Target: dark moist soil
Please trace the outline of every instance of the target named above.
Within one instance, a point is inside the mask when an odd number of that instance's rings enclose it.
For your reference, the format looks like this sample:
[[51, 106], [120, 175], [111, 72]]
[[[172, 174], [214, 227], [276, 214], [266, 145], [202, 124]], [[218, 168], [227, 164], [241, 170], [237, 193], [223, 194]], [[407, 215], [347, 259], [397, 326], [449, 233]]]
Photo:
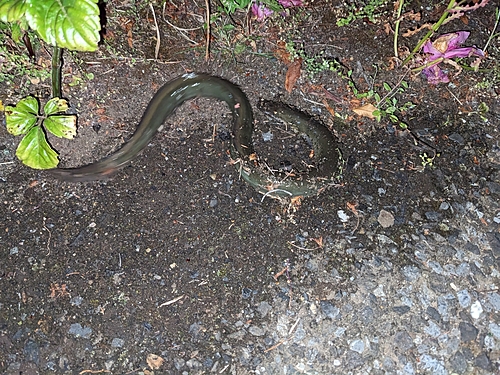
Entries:
[[[77, 166], [96, 161], [117, 149], [131, 136], [150, 98], [164, 83], [190, 70], [222, 76], [240, 86], [255, 108], [258, 98], [275, 99], [301, 109], [327, 124], [341, 143], [345, 165], [342, 183], [314, 197], [295, 202], [264, 197], [241, 180], [228, 155], [231, 115], [226, 105], [203, 97], [184, 104], [134, 162], [108, 181], [76, 184], [61, 182], [22, 166], [14, 156], [18, 140], [0, 129], [2, 207], [0, 281], [0, 372], [8, 374], [160, 373], [177, 374], [226, 373], [238, 374], [345, 373], [465, 373], [494, 374], [499, 365], [499, 315], [494, 303], [500, 268], [498, 200], [500, 189], [498, 36], [492, 40], [480, 73], [464, 71], [449, 83], [431, 87], [421, 75], [406, 74], [410, 87], [397, 97], [400, 104], [411, 100], [416, 107], [399, 117], [409, 125], [406, 131], [385, 118], [379, 123], [351, 112], [366, 102], [357, 100], [337, 72], [303, 73], [290, 94], [284, 88], [287, 67], [273, 55], [279, 40], [302, 42], [307, 53], [338, 59], [352, 74], [360, 93], [372, 88], [383, 96], [383, 81], [394, 87], [405, 75], [405, 69], [392, 68], [393, 36], [385, 27], [394, 23], [390, 7], [373, 23], [363, 19], [341, 29], [334, 24], [346, 9], [323, 1], [293, 11], [286, 19], [251, 24], [250, 34], [243, 14], [235, 14], [236, 30], [224, 39], [220, 20], [214, 25], [210, 60], [205, 63], [203, 30], [182, 32], [197, 43], [193, 45], [162, 19], [160, 6], [156, 6], [161, 38], [160, 58], [154, 60], [155, 32], [150, 8], [125, 2], [107, 3], [105, 40], [95, 54], [65, 54], [64, 93], [79, 117], [78, 137], [71, 141], [50, 139], [60, 153], [61, 166]], [[256, 127], [254, 139], [257, 152], [275, 168], [307, 159], [310, 149], [304, 139], [271, 122], [255, 109]], [[495, 7], [493, 3], [445, 26], [441, 32], [471, 30], [467, 45], [484, 46], [494, 26]], [[27, 76], [1, 83], [1, 100], [10, 105], [29, 92], [38, 94], [43, 102], [49, 95], [48, 80], [26, 88]], [[165, 18], [182, 29], [200, 28], [204, 9], [190, 4], [168, 3]], [[435, 294], [455, 298], [460, 304], [436, 324], [449, 335], [447, 344], [428, 333], [429, 306], [444, 317], [436, 302], [421, 302]], [[401, 28], [407, 30], [439, 18], [441, 7], [414, 2], [405, 9], [421, 12], [422, 22], [403, 21]], [[438, 265], [461, 263], [465, 258], [473, 269], [484, 262], [483, 270], [462, 278], [436, 270]], [[471, 310], [449, 286], [454, 283], [483, 304], [483, 321], [473, 320]], [[423, 33], [400, 39], [400, 47], [412, 48]], [[428, 279], [431, 290], [410, 275], [408, 270]], [[464, 323], [481, 332], [469, 341]], [[322, 103], [326, 101], [342, 119], [334, 119]], [[452, 348], [445, 353], [428, 351], [432, 345]], [[421, 296], [407, 305], [404, 291]], [[40, 48], [37, 57], [46, 63], [51, 58]], [[74, 76], [84, 78], [81, 85], [68, 86]], [[262, 133], [273, 133], [272, 141], [263, 141]], [[490, 110], [480, 114], [480, 103], [485, 103]], [[470, 254], [455, 262], [456, 254]], [[244, 47], [243, 53], [235, 54], [236, 47]], [[370, 351], [358, 349], [370, 343]], [[387, 288], [379, 294], [377, 284]]]

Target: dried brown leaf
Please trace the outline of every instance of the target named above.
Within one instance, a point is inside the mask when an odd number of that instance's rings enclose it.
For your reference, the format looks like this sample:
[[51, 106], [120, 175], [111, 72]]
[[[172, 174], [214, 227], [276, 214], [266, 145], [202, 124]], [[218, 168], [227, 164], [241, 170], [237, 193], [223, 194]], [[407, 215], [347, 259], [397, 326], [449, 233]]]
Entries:
[[290, 93], [293, 89], [293, 88], [301, 73], [301, 67], [302, 59], [297, 59], [289, 65], [286, 75], [285, 82], [285, 89]]
[[432, 28], [432, 24], [427, 23], [413, 30], [409, 30], [402, 34], [403, 37], [409, 37], [414, 35], [420, 32], [421, 30], [426, 29], [430, 29]]
[[155, 354], [150, 353], [148, 356], [147, 355], [146, 361], [149, 367], [153, 370], [160, 368], [163, 363], [164, 363], [164, 359], [161, 357]]
[[367, 117], [373, 119], [376, 117], [373, 114], [374, 111], [378, 109], [370, 103], [369, 103], [359, 107], [353, 109], [354, 112], [360, 116]]
[[286, 43], [281, 40], [277, 42], [277, 48], [274, 53], [274, 54], [278, 60], [282, 61], [285, 65], [288, 65], [293, 61], [289, 52], [286, 48]]
[[335, 117], [336, 114], [334, 109], [330, 106], [326, 99], [323, 99], [322, 102], [327, 110], [331, 115], [333, 117]]

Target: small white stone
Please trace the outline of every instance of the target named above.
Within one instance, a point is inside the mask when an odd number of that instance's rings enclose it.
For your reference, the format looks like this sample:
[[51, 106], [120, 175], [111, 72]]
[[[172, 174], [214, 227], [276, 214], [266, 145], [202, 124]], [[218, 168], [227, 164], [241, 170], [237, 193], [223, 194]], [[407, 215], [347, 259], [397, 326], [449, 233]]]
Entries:
[[478, 319], [483, 311], [483, 309], [479, 301], [475, 301], [471, 306], [471, 315], [474, 319]]
[[346, 214], [344, 210], [338, 210], [337, 213], [338, 217], [340, 218], [341, 222], [345, 223], [349, 220], [349, 216]]
[[315, 303], [311, 303], [310, 308], [311, 313], [315, 315], [317, 314], [317, 310], [318, 310], [316, 305]]
[[386, 296], [383, 289], [384, 286], [382, 285], [378, 285], [378, 286], [373, 292], [373, 294], [377, 297], [384, 297]]
[[351, 342], [349, 346], [351, 350], [352, 350], [361, 354], [364, 350], [365, 349], [365, 345], [363, 341], [359, 339], [356, 339]]

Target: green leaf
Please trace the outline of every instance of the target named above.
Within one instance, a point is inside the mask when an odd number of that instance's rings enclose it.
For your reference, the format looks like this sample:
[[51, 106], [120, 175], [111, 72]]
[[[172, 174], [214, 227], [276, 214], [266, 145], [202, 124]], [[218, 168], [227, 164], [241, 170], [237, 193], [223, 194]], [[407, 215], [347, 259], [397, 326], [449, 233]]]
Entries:
[[57, 153], [51, 148], [46, 139], [43, 130], [38, 126], [32, 128], [20, 143], [16, 151], [16, 156], [26, 165], [35, 169], [49, 169], [57, 167], [58, 161]]
[[232, 24], [228, 24], [224, 25], [222, 29], [225, 31], [231, 31], [235, 29], [236, 27]]
[[[264, 4], [270, 9], [276, 12], [279, 12], [283, 10], [283, 6], [282, 6], [275, 0], [262, 0], [263, 5]], [[250, 1], [247, 2], [250, 3]]]
[[46, 119], [43, 124], [47, 130], [56, 136], [60, 138], [64, 138], [71, 139], [76, 135], [76, 115], [54, 115], [56, 116], [51, 116]]
[[21, 24], [17, 22], [13, 22], [11, 25], [11, 36], [14, 41], [14, 42], [19, 43], [22, 37], [23, 33], [23, 31], [20, 25]]
[[228, 14], [232, 14], [233, 13], [238, 9], [246, 9], [250, 3], [252, 1], [250, 0], [221, 0], [221, 2]]
[[401, 86], [405, 89], [409, 88], [408, 87], [408, 83], [405, 81], [401, 81]]
[[36, 123], [38, 119], [38, 101], [33, 97], [30, 96], [23, 99], [14, 107], [10, 106], [6, 106], [5, 109], [6, 124], [8, 132], [14, 135], [26, 134]]
[[27, 6], [27, 2], [30, 0], [0, 0], [0, 21], [7, 22], [11, 22], [20, 21], [24, 17]]
[[69, 108], [68, 105], [67, 101], [64, 99], [56, 98], [52, 98], [45, 104], [44, 109], [44, 114], [48, 116], [64, 112]]
[[97, 44], [99, 40], [100, 23], [99, 16], [99, 9], [97, 5], [97, 0], [26, 0], [30, 5], [26, 11], [26, 17], [31, 28], [37, 31], [43, 40], [52, 45], [72, 50], [87, 51], [93, 51], [97, 49]]
[[391, 91], [391, 88], [389, 84], [385, 82], [384, 81], [383, 86], [386, 91]]

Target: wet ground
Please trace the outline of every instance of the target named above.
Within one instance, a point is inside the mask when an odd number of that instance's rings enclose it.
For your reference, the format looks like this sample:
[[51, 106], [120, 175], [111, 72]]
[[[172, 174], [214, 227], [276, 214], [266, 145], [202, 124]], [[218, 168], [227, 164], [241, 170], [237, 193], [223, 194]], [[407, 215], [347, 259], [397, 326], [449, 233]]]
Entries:
[[[155, 30], [150, 9], [127, 2], [107, 3], [106, 40], [97, 53], [65, 55], [64, 92], [79, 117], [78, 137], [72, 141], [53, 140], [63, 166], [77, 166], [97, 160], [118, 148], [133, 132], [149, 100], [162, 84], [190, 70], [219, 75], [239, 85], [255, 107], [260, 97], [275, 99], [299, 108], [324, 122], [340, 141], [346, 166], [341, 183], [314, 197], [296, 201], [265, 198], [241, 180], [228, 155], [231, 115], [224, 103], [202, 98], [184, 104], [136, 160], [109, 182], [64, 183], [20, 165], [14, 155], [18, 140], [1, 128], [1, 175], [0, 350], [0, 373], [10, 374], [433, 374], [491, 374], [500, 373], [500, 133], [498, 37], [493, 38], [480, 72], [463, 71], [447, 84], [430, 86], [424, 77], [393, 67], [392, 35], [384, 25], [395, 22], [389, 7], [374, 23], [363, 19], [341, 28], [334, 25], [346, 9], [323, 2], [292, 11], [288, 18], [243, 26], [228, 34], [220, 30], [221, 20], [214, 24], [210, 60], [206, 63], [203, 30], [182, 31], [195, 45], [162, 20], [161, 7], [156, 7], [161, 37], [160, 58], [154, 60]], [[352, 112], [368, 100], [358, 99], [338, 72], [302, 73], [291, 94], [284, 89], [287, 67], [275, 53], [280, 40], [302, 42], [306, 52], [337, 59], [351, 73], [360, 93], [373, 89], [384, 96], [384, 81], [393, 87], [404, 77], [410, 87], [396, 97], [399, 104], [411, 100], [416, 107], [399, 116], [409, 127], [407, 131], [385, 118], [380, 123]], [[254, 141], [258, 152], [276, 166], [307, 154], [307, 144], [280, 124], [273, 124], [255, 108], [256, 126]], [[468, 45], [484, 46], [495, 24], [495, 3], [445, 25], [443, 32], [470, 30]], [[30, 91], [47, 100], [50, 91], [48, 81], [26, 86], [27, 76], [1, 83], [2, 102], [11, 104]], [[167, 20], [183, 29], [199, 27], [204, 8], [169, 3]], [[402, 31], [438, 19], [443, 8], [415, 2], [406, 8], [421, 13], [422, 21], [404, 21]], [[400, 39], [400, 47], [412, 48], [422, 34]], [[67, 84], [90, 73], [95, 77], [74, 87]], [[49, 56], [40, 48], [38, 62], [49, 62]], [[241, 13], [232, 21], [245, 23]], [[325, 103], [339, 115], [333, 118]]]

